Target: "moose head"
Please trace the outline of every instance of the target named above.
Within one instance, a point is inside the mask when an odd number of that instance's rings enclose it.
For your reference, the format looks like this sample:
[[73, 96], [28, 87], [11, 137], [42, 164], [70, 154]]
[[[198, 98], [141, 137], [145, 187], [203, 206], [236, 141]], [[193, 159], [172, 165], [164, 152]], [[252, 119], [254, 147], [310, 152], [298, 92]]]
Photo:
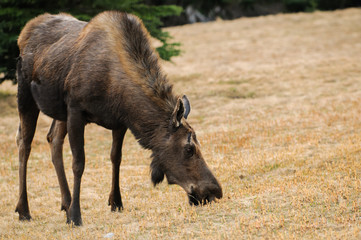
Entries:
[[163, 141], [159, 150], [153, 152], [153, 160], [151, 164], [151, 174], [152, 182], [156, 185], [163, 181], [165, 175], [169, 184], [176, 184], [182, 187], [186, 192], [189, 198], [190, 205], [196, 205], [210, 203], [216, 198], [222, 198], [222, 188], [208, 167], [202, 155], [199, 142], [193, 129], [186, 120], [190, 112], [190, 103], [186, 96], [178, 99], [176, 106], [171, 116], [167, 134]]

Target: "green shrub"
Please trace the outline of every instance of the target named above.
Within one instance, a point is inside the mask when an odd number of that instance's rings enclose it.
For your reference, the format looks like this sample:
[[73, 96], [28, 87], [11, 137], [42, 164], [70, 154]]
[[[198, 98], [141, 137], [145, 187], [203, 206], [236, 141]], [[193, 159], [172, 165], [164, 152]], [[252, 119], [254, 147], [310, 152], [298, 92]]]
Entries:
[[287, 12], [301, 12], [305, 11], [310, 12], [316, 10], [317, 6], [317, 0], [284, 0], [284, 2], [285, 8]]

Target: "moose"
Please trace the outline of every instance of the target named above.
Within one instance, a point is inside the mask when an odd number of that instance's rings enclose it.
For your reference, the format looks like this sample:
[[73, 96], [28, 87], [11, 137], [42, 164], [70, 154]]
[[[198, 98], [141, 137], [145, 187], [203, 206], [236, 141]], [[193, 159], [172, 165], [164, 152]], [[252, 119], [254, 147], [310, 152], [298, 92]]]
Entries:
[[[16, 209], [20, 220], [30, 220], [31, 216], [29, 211], [26, 182], [27, 164], [38, 117], [40, 111], [53, 119], [47, 138], [51, 149], [51, 158], [56, 171], [61, 193], [61, 210], [65, 210], [68, 224], [82, 225], [80, 205], [80, 192], [81, 180], [85, 165], [84, 140], [84, 130], [87, 123], [94, 123], [112, 131], [112, 144], [110, 157], [112, 164], [112, 185], [108, 203], [111, 207], [111, 211], [121, 210], [123, 206], [119, 186], [119, 171], [122, 155], [122, 146], [125, 133], [129, 129], [143, 148], [151, 150], [150, 176], [155, 187], [166, 178], [169, 184], [176, 184], [182, 187], [187, 194], [191, 205], [204, 205], [222, 197], [222, 188], [208, 167], [201, 153], [200, 146], [194, 130], [187, 121], [190, 110], [190, 103], [186, 96], [176, 96], [173, 92], [173, 87], [161, 69], [158, 55], [151, 45], [150, 36], [140, 19], [133, 15], [116, 11], [107, 11], [97, 15], [88, 22], [81, 21], [66, 13], [61, 13], [56, 15], [44, 14], [29, 21], [19, 35], [18, 42], [20, 53], [17, 64], [18, 94], [18, 107], [20, 122], [16, 139], [19, 150], [19, 199]], [[73, 158], [72, 167], [74, 177], [73, 190], [71, 195], [64, 169], [62, 152], [64, 140], [67, 133]]]

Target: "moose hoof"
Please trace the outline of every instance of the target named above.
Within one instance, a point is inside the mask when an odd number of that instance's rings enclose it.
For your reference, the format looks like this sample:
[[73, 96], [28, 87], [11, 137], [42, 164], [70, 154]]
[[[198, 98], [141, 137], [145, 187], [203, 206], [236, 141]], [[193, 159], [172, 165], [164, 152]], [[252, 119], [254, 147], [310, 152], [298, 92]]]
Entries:
[[75, 225], [75, 227], [80, 226], [82, 226], [82, 219], [80, 218], [76, 219], [72, 219], [68, 218], [67, 219], [66, 223], [69, 224], [70, 224], [74, 227]]
[[[72, 225], [73, 226], [81, 226], [82, 224], [82, 220], [80, 211], [74, 211], [74, 209], [70, 208], [71, 209], [67, 212], [67, 223]], [[69, 216], [71, 217], [68, 218], [68, 216]]]
[[70, 212], [70, 218], [68, 217], [69, 215], [67, 214], [67, 224], [71, 224], [73, 226], [81, 226], [82, 224], [82, 219], [80, 214], [71, 214]]
[[113, 212], [117, 212], [115, 211], [121, 212], [123, 210], [123, 206], [121, 205], [114, 205], [116, 204], [113, 205], [112, 203], [111, 207], [111, 211]]
[[66, 224], [71, 224], [71, 221], [69, 217], [67, 216]]
[[20, 214], [19, 215], [19, 220], [22, 221], [30, 221], [31, 219], [31, 218], [30, 214], [24, 214], [26, 215]]
[[108, 202], [108, 205], [111, 206], [111, 210], [112, 212], [119, 211], [119, 212], [123, 210], [123, 206], [120, 195], [118, 197], [114, 197], [114, 195], [110, 195]]
[[66, 224], [70, 224], [71, 222], [69, 211], [70, 210], [65, 210], [64, 208], [64, 210], [66, 214]]
[[21, 207], [17, 207], [15, 211], [16, 212], [20, 213], [19, 214], [19, 220], [22, 221], [29, 221], [31, 220], [31, 216], [29, 212], [29, 211], [24, 210], [23, 211]]

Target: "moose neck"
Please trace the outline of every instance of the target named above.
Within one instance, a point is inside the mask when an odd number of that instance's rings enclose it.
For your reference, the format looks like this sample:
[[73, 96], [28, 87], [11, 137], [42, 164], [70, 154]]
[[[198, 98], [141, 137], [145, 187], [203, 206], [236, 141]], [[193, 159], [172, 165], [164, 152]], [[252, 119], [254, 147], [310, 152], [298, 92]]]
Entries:
[[132, 132], [135, 137], [144, 148], [149, 149], [153, 151], [159, 147], [159, 142], [163, 140], [166, 136], [168, 132], [168, 128], [170, 119], [170, 114], [151, 101], [139, 103], [128, 112], [127, 123], [126, 123], [128, 127]]

